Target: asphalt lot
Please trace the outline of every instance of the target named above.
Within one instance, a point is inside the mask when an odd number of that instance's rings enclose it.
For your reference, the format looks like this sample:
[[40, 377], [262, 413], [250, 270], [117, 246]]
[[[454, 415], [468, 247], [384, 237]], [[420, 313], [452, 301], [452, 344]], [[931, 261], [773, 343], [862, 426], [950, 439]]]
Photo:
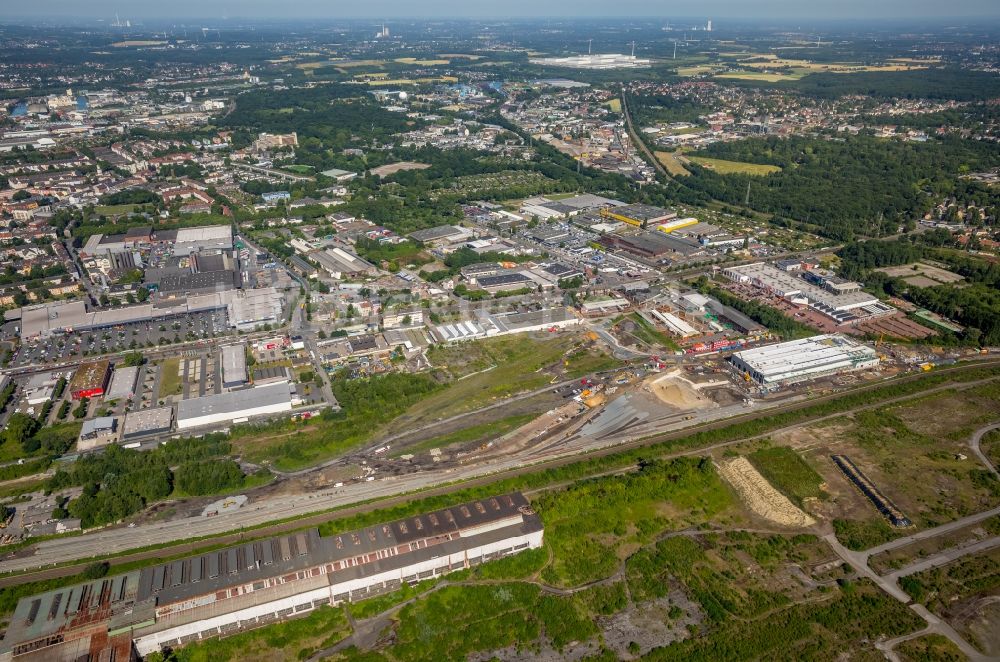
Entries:
[[231, 334], [233, 330], [229, 327], [224, 310], [193, 313], [177, 318], [119, 325], [112, 328], [68, 334], [24, 344], [12, 360], [11, 367], [23, 367], [48, 363], [58, 363], [81, 359], [91, 355], [120, 352], [132, 349], [141, 350], [150, 346], [166, 345], [181, 341], [212, 338]]

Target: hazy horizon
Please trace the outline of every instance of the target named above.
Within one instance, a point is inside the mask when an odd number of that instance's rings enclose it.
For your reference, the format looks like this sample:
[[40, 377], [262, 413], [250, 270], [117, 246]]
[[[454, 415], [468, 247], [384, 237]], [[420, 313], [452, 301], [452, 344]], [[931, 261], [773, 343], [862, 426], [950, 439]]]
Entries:
[[596, 0], [552, 0], [542, 3], [525, 0], [510, 0], [503, 4], [504, 11], [498, 14], [496, 2], [440, 0], [426, 0], [418, 5], [400, 0], [376, 0], [364, 3], [326, 2], [319, 0], [287, 0], [281, 3], [265, 0], [176, 0], [166, 5], [159, 3], [130, 3], [119, 0], [93, 0], [85, 5], [69, 0], [49, 0], [8, 7], [1, 19], [39, 19], [49, 21], [64, 19], [104, 20], [115, 15], [136, 20], [181, 20], [185, 18], [278, 19], [374, 19], [397, 20], [426, 19], [499, 19], [648, 18], [690, 20], [712, 18], [717, 21], [754, 19], [785, 22], [806, 21], [833, 21], [898, 20], [903, 23], [918, 20], [958, 20], [972, 18], [1000, 18], [1000, 3], [995, 0], [958, 0], [948, 3], [925, 0], [885, 0], [874, 3], [862, 0], [827, 1], [807, 3], [791, 0], [763, 0], [751, 4], [737, 0], [706, 0], [698, 4], [696, 14], [689, 3], [673, 3], [650, 0], [620, 0], [609, 13], [609, 3]]

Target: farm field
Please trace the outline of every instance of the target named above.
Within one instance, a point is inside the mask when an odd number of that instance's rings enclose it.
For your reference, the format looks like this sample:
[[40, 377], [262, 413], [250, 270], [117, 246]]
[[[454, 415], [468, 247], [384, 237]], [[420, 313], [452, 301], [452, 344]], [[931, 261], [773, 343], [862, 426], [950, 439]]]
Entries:
[[658, 151], [654, 153], [657, 159], [666, 169], [671, 176], [686, 176], [691, 173], [686, 169], [678, 158], [676, 152]]
[[409, 64], [421, 66], [433, 66], [446, 65], [450, 64], [450, 59], [420, 59], [412, 57], [403, 57], [401, 58], [395, 58], [394, 62], [405, 64]]
[[683, 158], [721, 174], [744, 174], [762, 176], [782, 171], [780, 167], [772, 165], [748, 163], [697, 156], [685, 156]]
[[787, 73], [776, 73], [748, 71], [742, 72], [732, 72], [719, 74], [715, 74], [714, 78], [722, 79], [745, 80], [768, 82], [776, 82], [797, 80], [805, 76], [805, 72]]

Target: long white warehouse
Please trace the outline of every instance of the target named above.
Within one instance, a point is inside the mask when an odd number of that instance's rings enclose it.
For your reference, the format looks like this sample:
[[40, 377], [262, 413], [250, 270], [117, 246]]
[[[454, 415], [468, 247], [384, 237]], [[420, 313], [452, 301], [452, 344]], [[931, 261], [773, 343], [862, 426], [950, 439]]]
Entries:
[[21, 662], [75, 662], [79, 660], [131, 660], [167, 647], [175, 649], [191, 642], [233, 634], [306, 613], [321, 606], [356, 601], [543, 545], [542, 521], [522, 494], [512, 492], [331, 536], [320, 536], [316, 529], [252, 542], [22, 598], [18, 603], [0, 649], [0, 659]]
[[230, 423], [259, 416], [287, 412], [292, 409], [292, 397], [295, 386], [288, 383], [278, 383], [258, 387], [183, 400], [177, 406], [177, 428], [180, 430], [224, 423]]
[[730, 359], [734, 368], [762, 386], [775, 386], [793, 383], [826, 375], [871, 368], [878, 365], [879, 359], [874, 349], [839, 334], [827, 334], [741, 351], [733, 354]]

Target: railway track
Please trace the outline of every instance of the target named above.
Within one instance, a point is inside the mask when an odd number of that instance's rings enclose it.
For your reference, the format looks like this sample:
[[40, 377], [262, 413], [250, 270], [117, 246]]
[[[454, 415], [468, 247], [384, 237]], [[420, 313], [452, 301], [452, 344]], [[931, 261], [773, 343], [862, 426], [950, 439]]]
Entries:
[[[0, 576], [0, 588], [36, 581], [73, 576], [94, 561], [108, 561], [112, 567], [195, 552], [214, 546], [223, 546], [253, 539], [275, 536], [354, 515], [406, 504], [416, 499], [445, 495], [470, 488], [485, 486], [507, 479], [552, 469], [686, 437], [695, 433], [709, 431], [814, 406], [856, 394], [875, 390], [885, 385], [910, 383], [926, 377], [927, 373], [916, 373], [889, 382], [881, 381], [759, 412], [755, 412], [707, 423], [664, 434], [641, 438], [593, 451], [543, 461], [514, 469], [436, 486], [328, 511], [313, 513], [291, 520], [245, 530], [224, 532], [210, 538], [130, 552], [109, 558], [87, 558], [79, 562], [36, 571]], [[832, 414], [822, 414], [796, 422], [793, 427], [836, 416], [919, 397], [935, 391], [946, 390], [959, 386], [968, 387], [997, 380], [1000, 376], [994, 376], [971, 382], [947, 382], [915, 393], [868, 403]], [[932, 374], [957, 374], [986, 367], [1000, 367], [1000, 357], [990, 357], [965, 364], [944, 368]], [[666, 458], [697, 454], [739, 443], [754, 437], [749, 436], [661, 455]], [[580, 479], [575, 478], [524, 491], [529, 495], [562, 487]], [[633, 465], [596, 472], [588, 476], [620, 475], [636, 470]]]

